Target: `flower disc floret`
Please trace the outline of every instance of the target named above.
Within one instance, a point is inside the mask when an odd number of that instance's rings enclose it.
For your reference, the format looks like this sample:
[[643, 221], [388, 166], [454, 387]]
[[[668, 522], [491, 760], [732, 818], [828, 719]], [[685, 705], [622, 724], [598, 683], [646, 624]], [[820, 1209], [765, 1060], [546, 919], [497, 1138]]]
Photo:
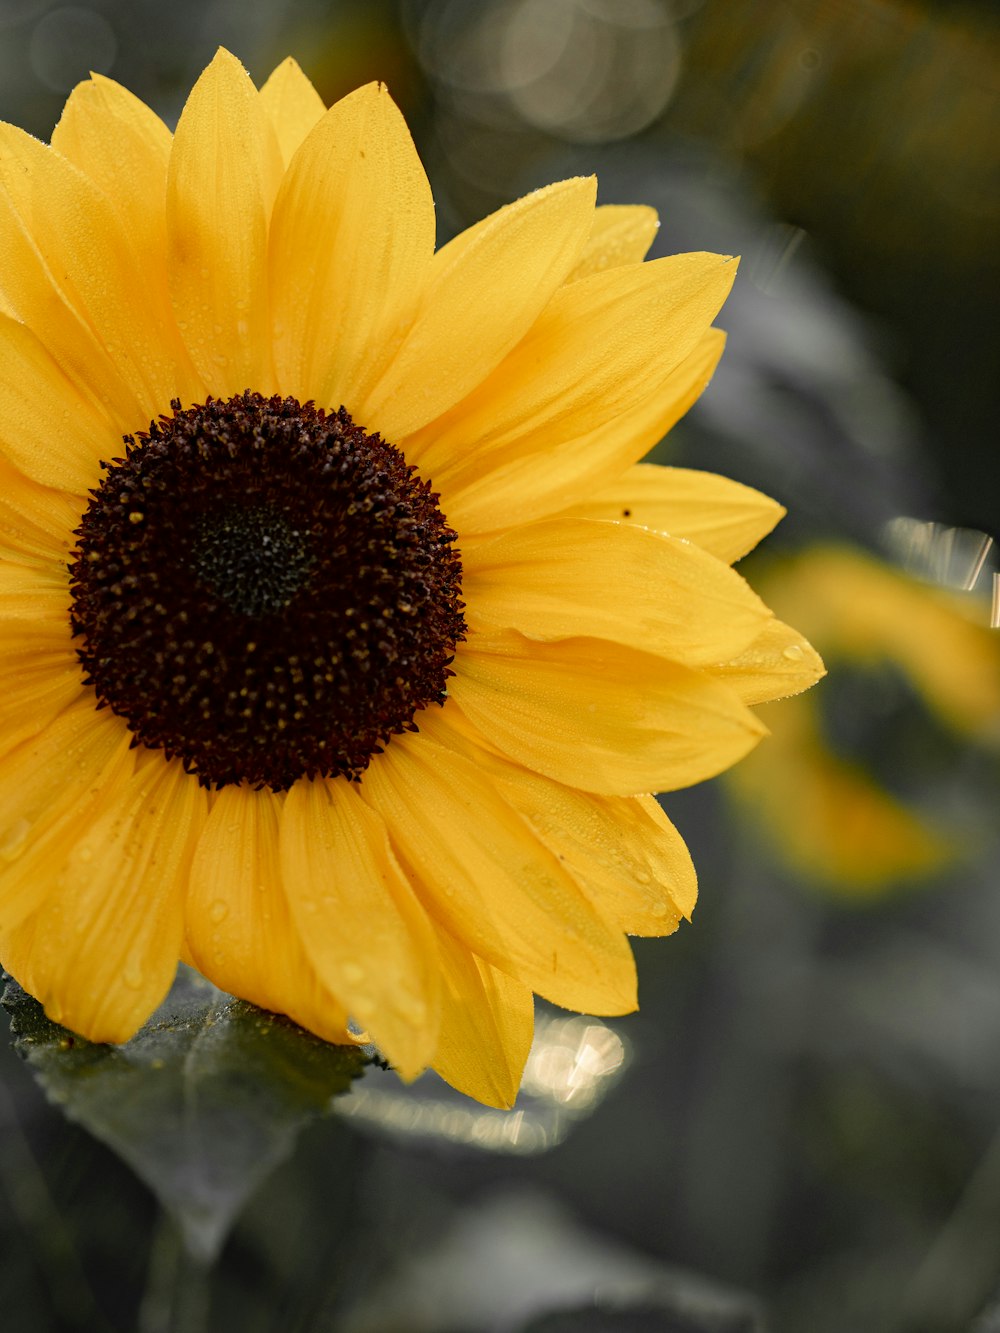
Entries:
[[345, 410], [329, 415], [309, 404], [250, 393], [174, 412], [139, 435], [126, 438], [126, 455], [111, 462], [83, 517], [71, 569], [72, 623], [79, 658], [102, 703], [125, 720], [139, 742], [176, 757], [207, 786], [241, 782], [283, 791], [300, 777], [358, 777], [389, 737], [412, 727], [415, 712], [443, 698], [456, 644], [463, 636], [460, 559], [434, 493], [393, 446], [356, 426]]

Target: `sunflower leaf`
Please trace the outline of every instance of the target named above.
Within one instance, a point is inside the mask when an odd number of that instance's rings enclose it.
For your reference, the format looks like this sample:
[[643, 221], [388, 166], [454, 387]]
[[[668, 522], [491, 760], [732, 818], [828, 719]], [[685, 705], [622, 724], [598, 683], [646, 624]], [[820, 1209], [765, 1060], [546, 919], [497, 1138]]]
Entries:
[[176, 1219], [190, 1254], [207, 1263], [214, 1258], [248, 1198], [290, 1150], [304, 1125], [327, 1111], [333, 1096], [346, 1092], [371, 1057], [361, 1049], [330, 1045], [283, 1019], [223, 993], [183, 964], [167, 1000], [131, 1040], [119, 1047], [90, 1043], [47, 1019], [41, 1006], [10, 977], [1, 999], [10, 1016], [14, 1048], [26, 1059], [51, 1101], [125, 1160]]

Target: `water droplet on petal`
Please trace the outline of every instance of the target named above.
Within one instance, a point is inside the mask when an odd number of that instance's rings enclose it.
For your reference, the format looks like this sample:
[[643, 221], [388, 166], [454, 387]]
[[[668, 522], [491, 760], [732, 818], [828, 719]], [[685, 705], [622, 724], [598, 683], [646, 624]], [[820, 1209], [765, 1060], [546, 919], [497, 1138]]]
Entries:
[[801, 646], [792, 644], [786, 647], [783, 651], [783, 657], [790, 661], [801, 661], [804, 656], [804, 651]]
[[209, 918], [214, 923], [220, 923], [227, 917], [229, 910], [228, 904], [224, 901], [220, 899], [212, 903], [209, 909]]

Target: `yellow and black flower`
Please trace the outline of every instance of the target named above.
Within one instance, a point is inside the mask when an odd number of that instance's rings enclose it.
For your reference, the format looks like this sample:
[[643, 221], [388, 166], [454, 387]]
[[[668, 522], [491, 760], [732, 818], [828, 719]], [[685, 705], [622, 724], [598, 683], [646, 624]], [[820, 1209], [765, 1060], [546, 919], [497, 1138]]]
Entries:
[[720, 477], [636, 464], [708, 383], [724, 339], [711, 325], [736, 271], [732, 259], [696, 253], [642, 263], [657, 223], [649, 208], [596, 208], [593, 179], [564, 180], [505, 207], [436, 252], [432, 195], [405, 125], [383, 86], [365, 86], [327, 110], [291, 60], [257, 91], [236, 59], [221, 51], [196, 84], [173, 135], [143, 103], [99, 75], [74, 90], [49, 147], [10, 126], [0, 127], [0, 514], [0, 958], [57, 1020], [98, 1041], [127, 1039], [161, 1001], [182, 957], [223, 988], [342, 1041], [351, 1015], [409, 1079], [428, 1066], [482, 1101], [510, 1104], [532, 1033], [532, 992], [567, 1007], [618, 1015], [636, 1007], [635, 970], [626, 934], [669, 934], [694, 903], [695, 879], [684, 844], [649, 794], [711, 777], [747, 753], [764, 730], [746, 705], [803, 689], [821, 674], [817, 657], [728, 567], [781, 516], [777, 504]]

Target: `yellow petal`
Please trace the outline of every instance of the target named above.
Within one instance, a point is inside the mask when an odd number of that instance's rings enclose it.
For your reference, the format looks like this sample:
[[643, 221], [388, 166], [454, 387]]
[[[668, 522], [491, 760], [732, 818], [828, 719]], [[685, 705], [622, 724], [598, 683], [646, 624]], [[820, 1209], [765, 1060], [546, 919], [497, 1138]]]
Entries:
[[[142, 391], [128, 380], [127, 367], [118, 367], [104, 344], [75, 305], [64, 278], [60, 254], [44, 254], [34, 228], [34, 207], [30, 198], [33, 177], [19, 167], [16, 155], [7, 154], [5, 142], [0, 142], [0, 253], [5, 258], [0, 273], [4, 322], [14, 319], [28, 325], [84, 401], [91, 398], [106, 410], [118, 436], [146, 419]], [[0, 126], [0, 135], [15, 134], [11, 127]], [[43, 145], [36, 144], [34, 153], [46, 151]], [[40, 211], [49, 212], [43, 201]]]
[[270, 328], [267, 299], [267, 235], [272, 202], [282, 173], [281, 154], [271, 122], [247, 73], [233, 56], [221, 49], [193, 87], [177, 126], [168, 170], [167, 209], [169, 282], [177, 320], [190, 354], [210, 393], [224, 397], [247, 388], [266, 393], [274, 382], [269, 345]]
[[[5, 612], [0, 620], [0, 754], [5, 754], [16, 745], [38, 734], [66, 707], [83, 694], [83, 674], [70, 637], [67, 602], [68, 594], [60, 598], [31, 596], [3, 598]], [[32, 603], [43, 612], [37, 619], [29, 614]]]
[[[4, 455], [0, 430], [0, 556], [21, 561], [33, 561], [65, 568], [70, 550], [75, 542], [73, 531], [78, 524], [83, 506], [79, 499], [33, 482], [10, 464]], [[4, 336], [2, 331], [3, 321], [0, 317], [0, 341]]]
[[305, 953], [282, 887], [278, 849], [280, 797], [231, 785], [218, 792], [195, 851], [185, 909], [187, 943], [196, 967], [220, 988], [271, 1011], [287, 1014], [303, 1027], [333, 1042], [346, 1042], [347, 1015], [342, 1005], [323, 987]]
[[26, 326], [0, 314], [0, 357], [5, 371], [0, 377], [0, 449], [6, 459], [33, 481], [83, 496], [100, 481], [100, 460], [114, 455], [121, 450], [121, 438], [115, 435], [107, 419], [76, 393], [40, 339]]
[[[543, 842], [556, 853], [602, 911], [629, 935], [662, 936], [673, 933], [682, 917], [690, 918], [697, 899], [697, 879], [691, 857], [681, 836], [652, 796], [621, 797], [599, 796], [557, 784], [551, 805], [541, 806], [530, 791], [532, 776], [521, 771], [516, 782], [503, 787]], [[515, 786], [522, 790], [515, 800]]]
[[536, 191], [495, 213], [439, 251], [430, 266], [427, 285], [413, 322], [386, 373], [358, 407], [361, 421], [392, 441], [403, 439], [462, 399], [484, 379], [525, 334], [562, 282], [581, 251], [594, 208], [597, 184], [592, 177], [567, 180]]
[[36, 964], [40, 961], [36, 945], [35, 916], [27, 917], [16, 926], [8, 931], [0, 927], [0, 964], [6, 972], [15, 977], [21, 986], [31, 994], [37, 994], [38, 986], [35, 974]]
[[56, 642], [56, 636], [51, 631], [13, 634], [0, 622], [0, 680], [3, 686], [0, 695], [0, 755], [41, 732], [61, 712], [83, 694], [82, 672], [74, 654], [68, 651], [68, 635], [61, 636], [66, 642]]
[[573, 881], [475, 765], [422, 735], [394, 738], [363, 776], [362, 793], [380, 811], [390, 828], [393, 842], [434, 918], [475, 953], [558, 1005], [595, 1013], [625, 1013], [635, 1008], [635, 967], [625, 939], [602, 918]]
[[51, 890], [35, 914], [35, 955], [31, 962], [31, 988], [50, 1018], [95, 1041], [127, 1041], [164, 998], [175, 974], [183, 928], [183, 893], [193, 846], [206, 810], [206, 793], [177, 763], [157, 760], [137, 770], [113, 797], [105, 798], [85, 825], [78, 819], [64, 834]]
[[457, 481], [481, 475], [524, 450], [540, 453], [599, 430], [664, 387], [670, 373], [694, 350], [727, 296], [737, 268], [734, 261], [721, 255], [687, 254], [598, 273], [560, 289], [519, 345], [466, 400], [406, 442], [406, 454], [440, 485], [458, 489]]
[[511, 628], [532, 639], [546, 641], [574, 637], [604, 638], [697, 666], [732, 658], [761, 633], [771, 614], [742, 578], [721, 561], [687, 542], [625, 523], [559, 518], [515, 528], [490, 542], [473, 547], [464, 557], [463, 594], [467, 603], [466, 619], [471, 628], [489, 630]]
[[[141, 291], [137, 295], [176, 362], [170, 397], [203, 398], [203, 385], [199, 382], [176, 327], [167, 278], [166, 188], [172, 136], [160, 118], [149, 107], [116, 82], [96, 73], [73, 89], [52, 137], [52, 146], [94, 183], [104, 194], [120, 218], [138, 261], [142, 277]], [[155, 404], [155, 411], [166, 410], [169, 397]], [[131, 424], [136, 427], [146, 424], [141, 418]]]
[[96, 73], [75, 87], [52, 134], [52, 146], [94, 183], [114, 206], [140, 256], [147, 261], [141, 299], [148, 302], [151, 284], [166, 297], [165, 268], [166, 239], [164, 210], [171, 135], [162, 121], [149, 107], [116, 82]]
[[7, 561], [0, 563], [0, 747], [0, 755], [43, 730], [63, 709], [83, 693], [83, 675], [71, 642], [68, 609], [69, 595], [65, 570], [47, 565], [23, 565]]
[[109, 714], [96, 712], [92, 695], [69, 706], [45, 728], [5, 756], [5, 780], [0, 790], [0, 938], [36, 909], [56, 887], [70, 847], [102, 809], [103, 802], [119, 796], [134, 768], [134, 753], [127, 748], [130, 737], [123, 724]]
[[658, 443], [695, 402], [710, 381], [726, 342], [721, 330], [708, 329], [693, 351], [653, 393], [639, 391], [635, 402], [615, 420], [557, 446], [537, 448], [531, 436], [518, 441], [509, 458], [491, 458], [486, 468], [474, 456], [442, 480], [435, 476], [435, 485], [442, 487], [449, 520], [462, 532], [491, 532], [508, 526], [513, 514], [522, 523], [560, 511], [576, 501], [585, 501], [598, 486], [614, 483], [621, 474]]
[[512, 763], [493, 751], [452, 701], [445, 713], [427, 712], [421, 715], [421, 734], [458, 750], [485, 772], [537, 836], [579, 882], [596, 906], [626, 934], [664, 936], [676, 929], [680, 917], [690, 917], [697, 899], [697, 879], [686, 845], [655, 799], [649, 796], [623, 797], [598, 796], [564, 785]]
[[413, 1078], [430, 1063], [437, 1041], [440, 1005], [435, 943], [430, 926], [390, 850], [384, 824], [346, 781], [299, 781], [287, 795], [281, 816], [280, 853], [283, 881], [293, 920], [306, 952], [321, 980], [368, 1032], [405, 1078]]
[[38, 623], [57, 620], [68, 630], [69, 581], [67, 571], [51, 566], [42, 567], [13, 561], [0, 563], [0, 620], [20, 619]]
[[320, 96], [293, 57], [287, 57], [270, 75], [260, 90], [261, 103], [271, 120], [286, 166], [310, 131], [325, 113], [326, 108]]
[[[163, 310], [146, 296], [159, 290], [159, 274], [148, 274], [148, 256], [137, 249], [126, 223], [113, 202], [93, 182], [56, 151], [11, 126], [0, 126], [0, 174], [10, 207], [21, 217], [31, 243], [45, 260], [51, 284], [96, 336], [118, 375], [125, 382], [140, 408], [128, 421], [128, 428], [140, 427], [166, 407], [173, 396], [190, 394], [200, 387], [194, 379], [174, 322], [165, 322]], [[13, 282], [21, 284], [21, 295], [9, 295], [22, 317], [48, 345], [44, 329], [53, 299], [42, 290], [31, 293], [26, 290], [32, 274], [12, 274]], [[74, 383], [90, 385], [104, 370], [99, 359], [70, 376]], [[5, 254], [5, 264], [15, 258]]]
[[534, 1019], [532, 990], [478, 958], [445, 931], [436, 930], [443, 975], [441, 1033], [432, 1065], [438, 1074], [459, 1091], [489, 1106], [508, 1110], [514, 1104], [533, 1037]]
[[568, 280], [572, 281], [606, 269], [641, 262], [651, 246], [659, 227], [659, 220], [655, 209], [642, 205], [603, 205], [596, 210], [591, 231], [586, 246]]
[[343, 404], [353, 413], [389, 361], [420, 294], [434, 246], [434, 211], [430, 189], [403, 118], [382, 85], [369, 84], [336, 103], [310, 133], [292, 159], [275, 203], [270, 244], [270, 282], [276, 364], [281, 390], [333, 409]]
[[795, 630], [779, 621], [772, 619], [753, 642], [731, 661], [709, 668], [708, 674], [721, 681], [747, 704], [757, 704], [794, 695], [808, 688], [825, 674], [825, 669], [819, 656], [807, 641]]
[[771, 531], [786, 512], [780, 504], [748, 486], [714, 474], [683, 468], [638, 463], [612, 480], [597, 487], [586, 499], [565, 511], [573, 516], [597, 519], [612, 519], [636, 524], [689, 540], [728, 564], [741, 558]]
[[632, 648], [591, 639], [573, 639], [550, 644], [534, 643], [511, 634], [488, 640], [482, 635], [458, 654], [449, 692], [474, 724], [504, 753], [530, 768], [569, 785], [606, 795], [635, 795], [687, 786], [716, 775], [745, 755], [764, 734], [764, 728], [731, 691], [701, 673]]
[[530, 791], [532, 778], [549, 781], [521, 771], [516, 782], [508, 782], [503, 789], [544, 843], [556, 853], [602, 911], [627, 935], [664, 936], [673, 933], [682, 917], [690, 918], [697, 898], [697, 881], [693, 863], [683, 840], [653, 797], [613, 797], [592, 795], [556, 783], [551, 806], [540, 806]]

